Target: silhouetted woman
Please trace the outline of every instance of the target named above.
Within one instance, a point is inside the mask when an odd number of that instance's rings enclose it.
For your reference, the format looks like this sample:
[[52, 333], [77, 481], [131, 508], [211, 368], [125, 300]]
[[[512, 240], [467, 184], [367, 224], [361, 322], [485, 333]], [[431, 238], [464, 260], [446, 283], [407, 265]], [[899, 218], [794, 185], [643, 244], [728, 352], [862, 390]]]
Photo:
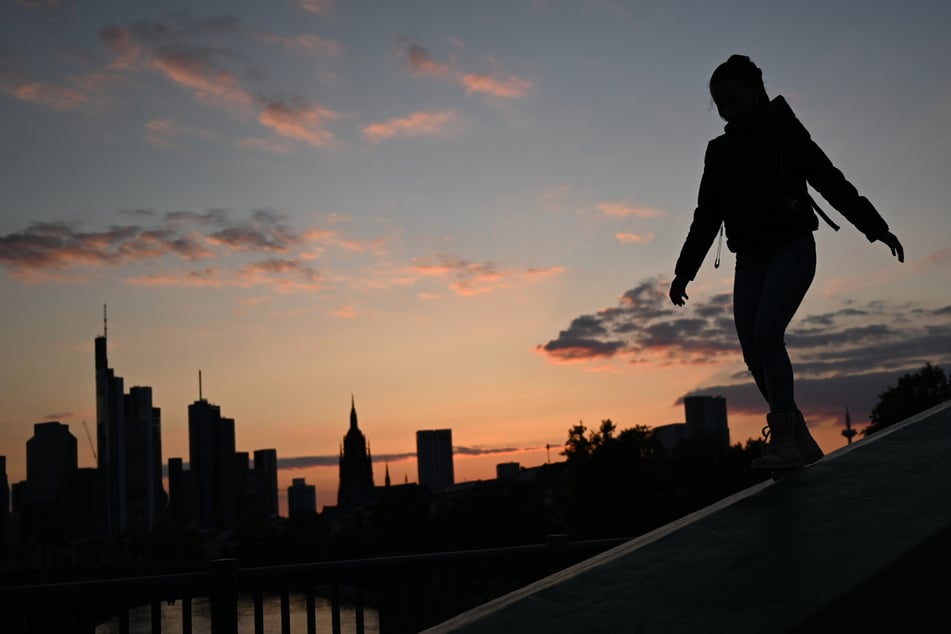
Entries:
[[859, 194], [810, 137], [781, 95], [770, 101], [765, 90], [761, 70], [746, 56], [734, 55], [714, 70], [708, 86], [720, 116], [726, 121], [725, 133], [708, 143], [695, 214], [676, 266], [668, 296], [676, 306], [685, 305], [687, 282], [692, 281], [723, 224], [729, 249], [736, 254], [733, 303], [735, 324], [744, 360], [768, 404], [768, 443], [761, 458], [754, 460], [753, 467], [778, 470], [794, 468], [818, 460], [824, 454], [810, 434], [794, 399], [793, 372], [784, 342], [785, 331], [815, 276], [816, 254], [813, 232], [820, 226], [816, 212], [838, 229], [815, 205], [807, 192], [807, 181], [872, 242], [881, 241], [903, 262], [903, 246], [871, 203]]

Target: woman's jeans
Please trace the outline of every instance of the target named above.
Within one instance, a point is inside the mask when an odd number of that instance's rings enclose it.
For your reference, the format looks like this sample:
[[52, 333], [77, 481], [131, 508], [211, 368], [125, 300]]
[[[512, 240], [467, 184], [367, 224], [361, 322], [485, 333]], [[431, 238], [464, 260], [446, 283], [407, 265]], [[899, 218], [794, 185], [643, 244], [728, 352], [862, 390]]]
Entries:
[[771, 412], [792, 412], [797, 410], [794, 397], [792, 366], [784, 342], [785, 331], [813, 280], [816, 268], [816, 253], [814, 236], [810, 233], [784, 245], [774, 252], [763, 254], [737, 254], [734, 284], [734, 320], [744, 359], [760, 391], [768, 402]]

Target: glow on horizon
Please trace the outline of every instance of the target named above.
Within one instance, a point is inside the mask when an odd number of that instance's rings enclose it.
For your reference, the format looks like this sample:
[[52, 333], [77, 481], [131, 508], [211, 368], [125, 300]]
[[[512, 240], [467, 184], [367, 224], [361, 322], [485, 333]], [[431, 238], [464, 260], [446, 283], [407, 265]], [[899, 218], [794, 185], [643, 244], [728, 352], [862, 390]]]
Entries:
[[[544, 458], [526, 449], [551, 444], [553, 460], [573, 424], [610, 418], [621, 428], [683, 422], [679, 398], [692, 393], [725, 394], [733, 442], [759, 436], [764, 407], [749, 384], [729, 322], [730, 254], [719, 271], [706, 261], [684, 311], [671, 308], [663, 293], [693, 210], [706, 142], [723, 130], [705, 88], [710, 71], [732, 52], [748, 53], [764, 70], [769, 94], [783, 94], [831, 158], [883, 214], [906, 246], [907, 262], [898, 266], [882, 245], [870, 245], [851, 226], [818, 232], [819, 272], [788, 337], [800, 381], [799, 400], [824, 450], [838, 448], [846, 401], [859, 428], [879, 395], [902, 372], [951, 361], [948, 149], [951, 137], [947, 75], [949, 3], [888, 7], [857, 3], [681, 3], [533, 0], [479, 3], [296, 1], [268, 7], [224, 2], [109, 3], [92, 11], [78, 2], [44, 0], [0, 3], [0, 133], [9, 159], [0, 175], [0, 293], [5, 311], [0, 336], [0, 448], [12, 483], [25, 478], [25, 444], [36, 421], [61, 420], [77, 438], [81, 465], [92, 465], [81, 422], [96, 420], [92, 338], [99, 334], [101, 305], [109, 304], [109, 363], [128, 386], [149, 385], [162, 412], [163, 458], [187, 455], [187, 404], [197, 399], [197, 371], [203, 369], [205, 396], [235, 421], [238, 451], [274, 447], [281, 458], [334, 455], [346, 428], [351, 393], [375, 456], [412, 453], [416, 429], [451, 427], [457, 446], [523, 450], [497, 456], [535, 466]], [[493, 478], [494, 457], [463, 458], [456, 465], [460, 478]], [[327, 505], [330, 467], [282, 472], [282, 488], [294, 472], [317, 479], [319, 504]]]

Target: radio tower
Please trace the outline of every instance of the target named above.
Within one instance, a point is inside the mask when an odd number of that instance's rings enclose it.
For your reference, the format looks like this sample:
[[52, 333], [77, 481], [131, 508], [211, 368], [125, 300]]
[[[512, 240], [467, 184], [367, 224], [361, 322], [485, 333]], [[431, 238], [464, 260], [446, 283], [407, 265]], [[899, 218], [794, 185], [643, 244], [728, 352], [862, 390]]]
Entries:
[[852, 428], [850, 415], [847, 404], [846, 406], [845, 417], [845, 429], [842, 430], [841, 433], [847, 440], [848, 444], [851, 444], [854, 436], [856, 435], [857, 431]]

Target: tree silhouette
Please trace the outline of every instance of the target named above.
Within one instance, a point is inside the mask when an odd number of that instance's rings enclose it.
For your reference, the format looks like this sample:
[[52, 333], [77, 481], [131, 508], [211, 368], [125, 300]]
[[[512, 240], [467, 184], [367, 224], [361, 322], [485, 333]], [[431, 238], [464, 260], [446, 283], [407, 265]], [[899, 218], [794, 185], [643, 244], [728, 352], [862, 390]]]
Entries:
[[914, 372], [906, 374], [899, 378], [897, 385], [889, 388], [879, 396], [879, 401], [872, 411], [870, 425], [862, 430], [863, 437], [871, 434], [945, 401], [951, 399], [951, 384], [942, 368], [928, 364]]

